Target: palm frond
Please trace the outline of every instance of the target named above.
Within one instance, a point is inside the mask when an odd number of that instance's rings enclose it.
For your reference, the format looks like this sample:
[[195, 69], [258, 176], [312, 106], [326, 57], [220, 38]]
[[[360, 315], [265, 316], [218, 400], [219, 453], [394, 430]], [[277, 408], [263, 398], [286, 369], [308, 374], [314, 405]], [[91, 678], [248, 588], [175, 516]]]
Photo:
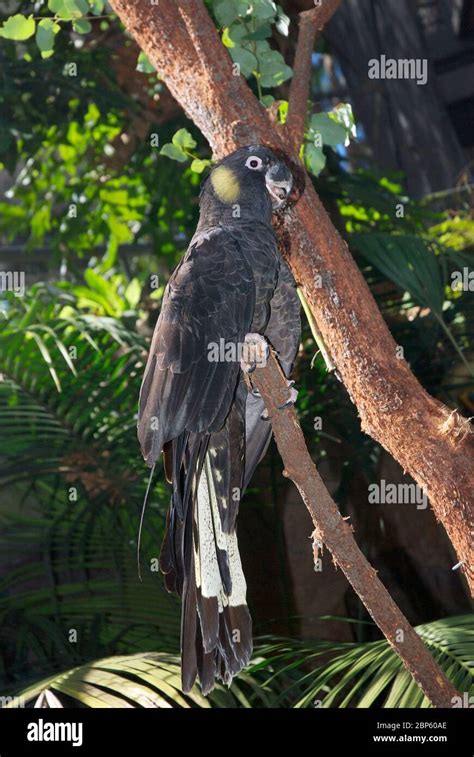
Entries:
[[60, 705], [64, 696], [76, 706], [99, 708], [109, 707], [128, 708], [132, 707], [149, 708], [210, 708], [251, 707], [246, 688], [252, 693], [253, 699], [269, 704], [267, 695], [257, 692], [249, 685], [245, 674], [229, 689], [219, 684], [208, 697], [204, 697], [196, 686], [186, 695], [181, 691], [180, 662], [178, 657], [162, 653], [135, 654], [102, 659], [47, 678], [24, 689], [15, 691], [6, 707], [28, 706], [52, 693]]
[[[49, 677], [35, 684], [12, 691], [10, 706], [27, 706], [40, 697], [47, 699], [47, 692], [62, 700], [62, 694], [86, 707], [292, 707], [297, 708], [320, 707], [430, 707], [429, 703], [387, 641], [352, 643], [317, 641], [306, 642], [262, 636], [257, 642], [254, 659], [250, 667], [234, 680], [229, 690], [219, 685], [208, 698], [203, 698], [196, 686], [188, 696], [182, 693], [180, 685], [180, 661], [178, 657], [163, 653], [149, 653], [106, 658]], [[425, 642], [440, 666], [459, 691], [472, 693], [474, 689], [474, 619], [470, 616], [460, 616], [418, 626], [416, 630]]]
[[[360, 643], [345, 643], [314, 641], [303, 642], [267, 639], [258, 646], [259, 658], [248, 671], [250, 675], [266, 673], [261, 679], [263, 684], [278, 693], [279, 705], [299, 708], [316, 707], [353, 707], [364, 708], [372, 706], [393, 707], [429, 707], [430, 703], [416, 684], [386, 640]], [[460, 616], [440, 620], [418, 626], [417, 631], [442, 669], [460, 692], [474, 693], [474, 617]]]
[[100, 655], [150, 649], [177, 650], [179, 641], [179, 601], [164, 591], [156, 569], [168, 495], [163, 484], [153, 487], [144, 533], [143, 550], [148, 567], [142, 583], [138, 582], [135, 551], [140, 510], [148, 476], [136, 442], [136, 411], [134, 399], [138, 397], [144, 341], [118, 320], [79, 314], [72, 306], [70, 298], [57, 290], [54, 302], [48, 287], [37, 286], [29, 300], [10, 303], [0, 334], [0, 417], [3, 431], [0, 442], [2, 504], [0, 546], [2, 568], [0, 586], [0, 676], [23, 677], [32, 665], [60, 669]]

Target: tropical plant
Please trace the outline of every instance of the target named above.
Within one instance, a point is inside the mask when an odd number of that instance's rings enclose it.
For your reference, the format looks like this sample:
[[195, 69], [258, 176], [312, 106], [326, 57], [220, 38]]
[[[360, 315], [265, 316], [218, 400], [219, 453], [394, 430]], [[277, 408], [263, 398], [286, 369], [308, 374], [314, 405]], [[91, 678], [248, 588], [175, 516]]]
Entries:
[[[299, 708], [336, 706], [366, 708], [372, 706], [417, 708], [431, 706], [386, 640], [361, 643], [344, 643], [317, 641], [299, 642], [293, 639], [268, 638], [259, 639], [252, 665], [234, 681], [229, 689], [220, 685], [205, 699], [195, 685], [189, 694], [184, 695], [180, 688], [180, 665], [178, 656], [160, 653], [148, 653], [101, 659], [49, 677], [24, 688], [13, 691], [7, 706], [30, 706], [57, 707], [75, 705], [91, 707], [288, 707]], [[460, 692], [474, 693], [474, 621], [471, 615], [445, 619], [420, 626], [416, 629], [443, 670]], [[462, 701], [452, 706], [462, 706]]]
[[[273, 688], [280, 679], [298, 670], [298, 675], [292, 684], [285, 683], [278, 698], [278, 706], [309, 707], [354, 707], [364, 708], [372, 706], [390, 707], [430, 707], [429, 702], [386, 640], [360, 643], [338, 643], [318, 641], [308, 641], [300, 642], [270, 639], [258, 648], [263, 660], [255, 664], [250, 670], [252, 674], [265, 670], [272, 671], [263, 679], [263, 686]], [[418, 626], [416, 630], [448, 677], [460, 692], [474, 693], [474, 618], [470, 615], [448, 618]]]
[[205, 708], [248, 707], [252, 706], [248, 697], [248, 692], [264, 706], [269, 706], [271, 699], [263, 689], [260, 693], [250, 676], [244, 673], [233, 685], [230, 690], [219, 684], [206, 699], [195, 685], [187, 695], [181, 691], [180, 664], [179, 656], [162, 653], [147, 653], [102, 659], [47, 678], [13, 695], [7, 705], [14, 706], [19, 703], [25, 707], [31, 702], [43, 702], [43, 706], [61, 707], [63, 702], [72, 703], [76, 706], [97, 707], [136, 707], [181, 708], [198, 707]]
[[105, 653], [149, 649], [174, 650], [179, 633], [179, 607], [173, 596], [166, 594], [158, 577], [157, 554], [163, 530], [167, 496], [160, 483], [153, 490], [143, 536], [144, 553], [149, 564], [142, 583], [138, 583], [136, 563], [137, 527], [147, 476], [136, 450], [135, 419], [144, 341], [116, 319], [83, 314], [75, 308], [72, 296], [56, 288], [37, 285], [26, 300], [10, 299], [0, 337], [1, 366], [0, 401], [2, 474], [1, 549], [3, 568], [0, 586], [1, 648], [0, 673], [11, 676], [24, 676], [33, 658], [40, 667], [58, 669]]

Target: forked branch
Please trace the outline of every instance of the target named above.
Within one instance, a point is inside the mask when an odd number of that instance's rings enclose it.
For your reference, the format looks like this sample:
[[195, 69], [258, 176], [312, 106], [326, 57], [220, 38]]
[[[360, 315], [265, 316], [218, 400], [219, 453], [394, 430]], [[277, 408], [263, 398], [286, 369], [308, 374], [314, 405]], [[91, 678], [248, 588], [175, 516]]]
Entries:
[[290, 89], [288, 113], [286, 124], [290, 140], [294, 149], [298, 151], [303, 140], [304, 135], [307, 106], [310, 94], [312, 58], [316, 36], [333, 16], [342, 0], [320, 0], [313, 9], [299, 13], [299, 28], [298, 39], [293, 68], [294, 72]]

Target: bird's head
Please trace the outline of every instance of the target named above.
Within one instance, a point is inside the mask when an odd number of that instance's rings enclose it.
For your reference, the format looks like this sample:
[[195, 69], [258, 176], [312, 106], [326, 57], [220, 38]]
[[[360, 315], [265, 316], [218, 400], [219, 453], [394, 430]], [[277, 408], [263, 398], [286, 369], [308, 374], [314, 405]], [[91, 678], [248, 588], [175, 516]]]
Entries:
[[248, 213], [259, 216], [266, 220], [271, 216], [271, 212], [281, 209], [287, 201], [293, 185], [292, 174], [286, 163], [269, 148], [259, 145], [251, 145], [239, 149], [227, 156], [213, 167], [203, 187], [203, 198], [210, 199], [219, 205], [221, 209], [241, 207], [242, 217]]

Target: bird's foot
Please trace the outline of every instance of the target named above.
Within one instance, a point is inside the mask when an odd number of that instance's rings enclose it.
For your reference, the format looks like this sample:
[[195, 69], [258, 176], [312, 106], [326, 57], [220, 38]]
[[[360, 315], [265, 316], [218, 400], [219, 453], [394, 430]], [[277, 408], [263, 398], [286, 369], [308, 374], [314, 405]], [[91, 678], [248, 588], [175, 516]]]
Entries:
[[255, 370], [257, 366], [264, 367], [268, 359], [269, 349], [268, 345], [264, 337], [256, 333], [247, 333], [242, 346], [242, 355], [240, 363], [242, 371], [247, 374], [251, 373]]
[[294, 405], [298, 396], [298, 390], [294, 388], [295, 381], [291, 380], [287, 381], [287, 385], [290, 390], [289, 396], [286, 402], [278, 407], [278, 409], [283, 409], [292, 405]]

